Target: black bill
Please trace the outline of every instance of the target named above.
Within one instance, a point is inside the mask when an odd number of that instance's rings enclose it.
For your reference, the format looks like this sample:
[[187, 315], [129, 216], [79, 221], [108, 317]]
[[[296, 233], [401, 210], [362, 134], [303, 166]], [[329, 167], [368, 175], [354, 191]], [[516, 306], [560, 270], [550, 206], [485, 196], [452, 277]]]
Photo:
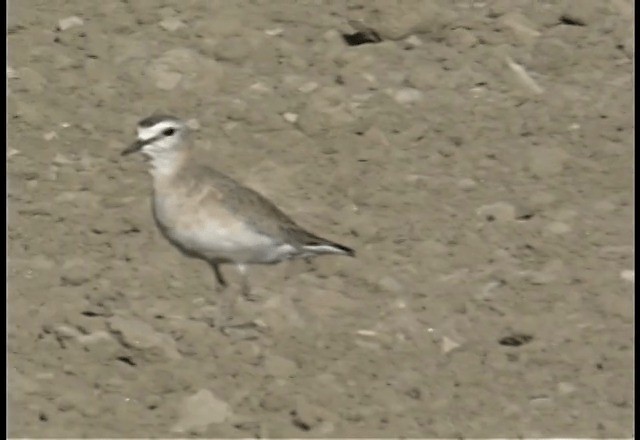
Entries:
[[122, 151], [121, 155], [123, 156], [131, 154], [140, 151], [145, 145], [149, 143], [149, 141], [139, 140], [137, 140], [129, 146], [124, 150]]

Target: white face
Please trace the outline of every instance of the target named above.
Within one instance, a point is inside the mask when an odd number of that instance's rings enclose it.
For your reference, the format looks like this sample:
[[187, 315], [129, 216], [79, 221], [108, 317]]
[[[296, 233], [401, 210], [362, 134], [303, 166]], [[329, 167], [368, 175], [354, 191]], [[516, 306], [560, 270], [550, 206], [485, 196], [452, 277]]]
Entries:
[[176, 121], [164, 121], [156, 124], [150, 127], [137, 127], [137, 143], [141, 146], [140, 150], [146, 157], [155, 158], [173, 151], [181, 144], [182, 137], [184, 133], [184, 126]]

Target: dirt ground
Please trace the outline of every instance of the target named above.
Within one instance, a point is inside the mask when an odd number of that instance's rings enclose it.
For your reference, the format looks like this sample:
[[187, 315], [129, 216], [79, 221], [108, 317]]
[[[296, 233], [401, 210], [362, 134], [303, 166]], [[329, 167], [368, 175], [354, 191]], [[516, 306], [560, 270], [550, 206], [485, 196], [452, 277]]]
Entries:
[[[14, 437], [610, 437], [632, 437], [633, 390], [633, 3], [629, 0], [537, 1], [201, 0], [131, 1], [10, 1], [8, 45], [8, 326], [9, 436]], [[251, 269], [256, 301], [241, 301], [238, 313], [258, 327], [224, 335], [213, 322], [218, 298], [208, 266], [181, 256], [158, 234], [150, 213], [150, 178], [140, 157], [120, 157], [140, 119], [160, 110], [189, 120], [198, 151], [214, 166], [267, 195], [306, 228], [358, 250], [357, 259], [334, 257]], [[238, 275], [227, 266], [232, 289], [238, 289]]]

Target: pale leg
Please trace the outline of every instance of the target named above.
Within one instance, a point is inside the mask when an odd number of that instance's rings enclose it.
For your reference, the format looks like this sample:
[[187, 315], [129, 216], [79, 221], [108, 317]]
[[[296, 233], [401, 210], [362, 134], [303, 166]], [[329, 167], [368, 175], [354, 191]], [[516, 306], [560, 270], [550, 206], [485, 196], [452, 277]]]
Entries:
[[[253, 339], [256, 337], [255, 330], [256, 325], [253, 321], [243, 322], [232, 324], [228, 321], [220, 328], [225, 335], [240, 339]], [[250, 294], [250, 289], [246, 265], [242, 264], [237, 264], [238, 271], [241, 277], [241, 293], [245, 298], [246, 300], [251, 301]], [[237, 292], [234, 292], [234, 289], [229, 289], [227, 294], [232, 294], [231, 303], [232, 304], [231, 313], [233, 313], [233, 307], [235, 304], [238, 297]]]
[[230, 322], [232, 316], [233, 316], [237, 295], [235, 295], [232, 289], [226, 289], [227, 283], [220, 269], [219, 264], [211, 262], [209, 264], [213, 271], [217, 282], [216, 289], [220, 296], [218, 303], [218, 309], [217, 313], [216, 326], [223, 328], [226, 324]]
[[248, 276], [248, 269], [246, 265], [242, 264], [237, 264], [238, 271], [241, 276], [241, 292], [243, 296], [246, 300], [251, 300], [250, 296], [251, 292]]

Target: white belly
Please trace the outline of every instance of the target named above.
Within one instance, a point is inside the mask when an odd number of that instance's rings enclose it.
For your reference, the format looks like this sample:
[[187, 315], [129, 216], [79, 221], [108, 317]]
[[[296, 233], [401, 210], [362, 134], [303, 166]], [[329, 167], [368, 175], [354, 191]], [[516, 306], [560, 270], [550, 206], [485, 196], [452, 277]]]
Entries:
[[193, 229], [183, 230], [175, 228], [165, 230], [170, 239], [186, 249], [209, 259], [242, 263], [259, 262], [267, 262], [259, 260], [267, 260], [277, 246], [274, 242], [267, 237], [253, 232], [246, 227], [222, 225], [214, 221], [210, 221], [205, 225]]

